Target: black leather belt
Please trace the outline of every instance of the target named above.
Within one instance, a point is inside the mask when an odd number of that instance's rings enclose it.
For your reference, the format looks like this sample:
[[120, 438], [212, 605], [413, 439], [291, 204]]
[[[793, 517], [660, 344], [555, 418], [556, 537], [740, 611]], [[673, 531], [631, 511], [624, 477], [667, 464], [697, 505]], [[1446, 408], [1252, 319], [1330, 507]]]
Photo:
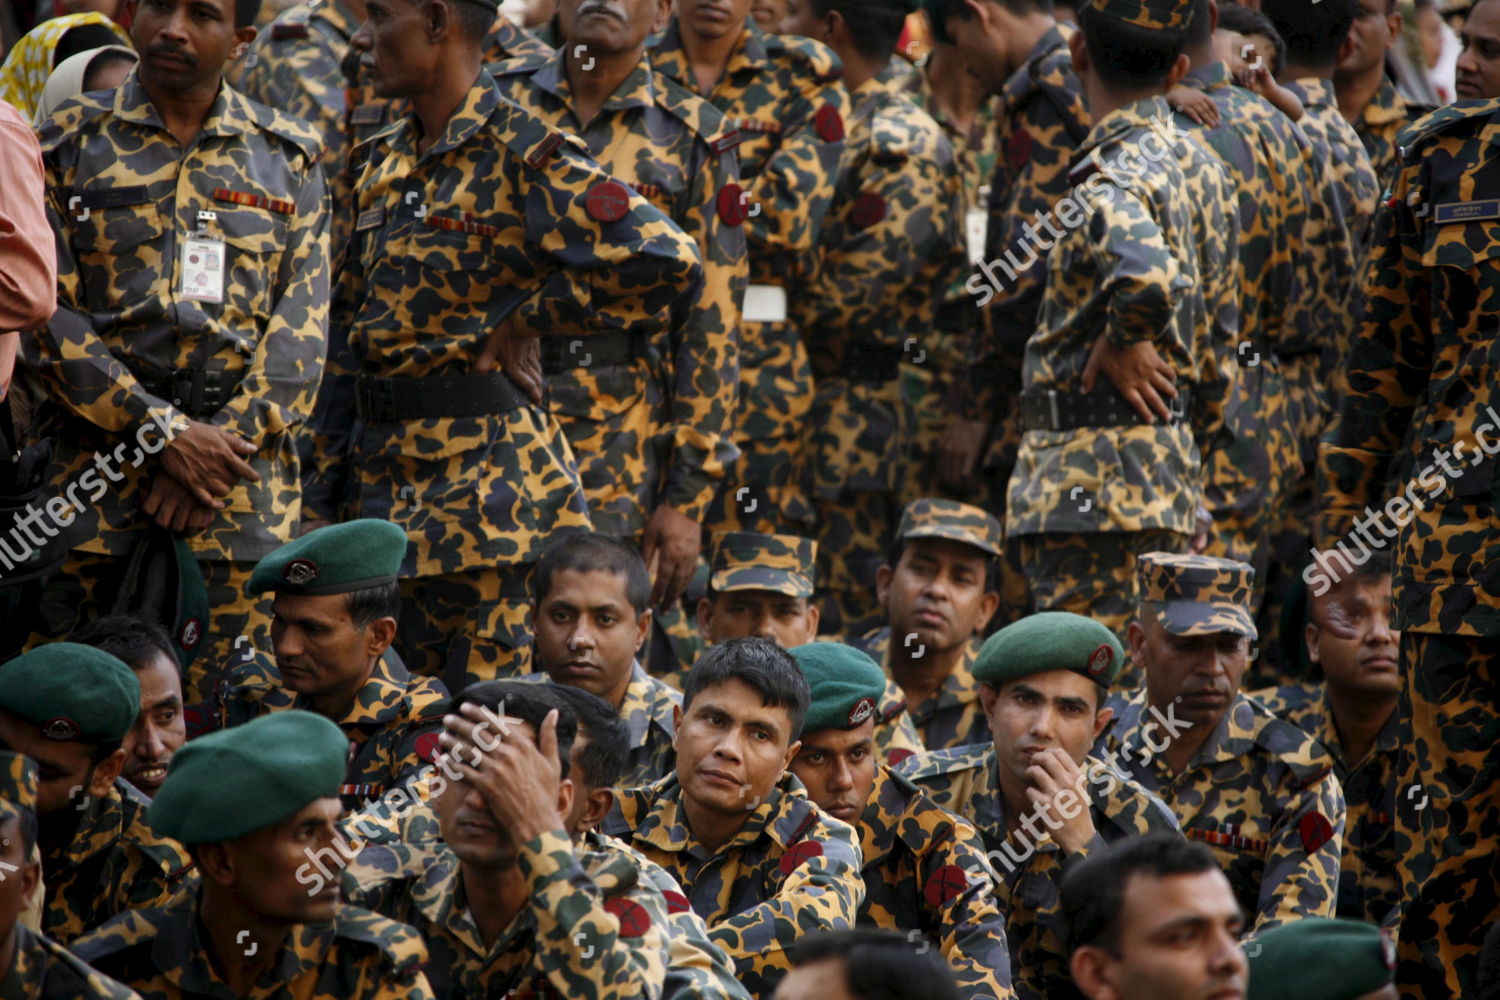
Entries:
[[361, 374], [354, 382], [354, 403], [356, 416], [374, 422], [497, 415], [531, 404], [524, 393], [502, 373], [404, 378], [381, 378]]
[[545, 375], [558, 375], [573, 369], [626, 365], [645, 355], [647, 348], [646, 338], [642, 335], [623, 332], [613, 332], [572, 338], [559, 335], [543, 336], [540, 343], [542, 368]]
[[[1020, 418], [1023, 431], [1040, 430], [1063, 431], [1084, 428], [1132, 426], [1145, 423], [1135, 409], [1110, 385], [1089, 394], [1048, 391], [1022, 393], [1020, 400]], [[1191, 401], [1191, 391], [1179, 388], [1176, 400], [1167, 400], [1172, 417], [1167, 423], [1174, 424], [1184, 420]]]
[[226, 404], [241, 380], [241, 374], [222, 371], [207, 371], [192, 369], [181, 369], [174, 371], [153, 370], [135, 362], [124, 362], [136, 378], [151, 394], [170, 401], [174, 406], [195, 420], [202, 420], [212, 417]]

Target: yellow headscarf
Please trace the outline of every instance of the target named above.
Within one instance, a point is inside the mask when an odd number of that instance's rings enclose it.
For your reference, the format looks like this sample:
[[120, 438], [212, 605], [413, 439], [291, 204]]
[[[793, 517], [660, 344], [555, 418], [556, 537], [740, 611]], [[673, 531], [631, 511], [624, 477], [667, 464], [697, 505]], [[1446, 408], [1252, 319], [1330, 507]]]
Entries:
[[25, 35], [13, 48], [0, 71], [0, 99], [12, 104], [28, 120], [32, 119], [48, 78], [53, 70], [53, 58], [56, 47], [68, 31], [79, 26], [95, 24], [112, 27], [123, 45], [130, 46], [130, 40], [125, 30], [105, 15], [95, 12], [84, 12], [62, 16], [44, 22]]

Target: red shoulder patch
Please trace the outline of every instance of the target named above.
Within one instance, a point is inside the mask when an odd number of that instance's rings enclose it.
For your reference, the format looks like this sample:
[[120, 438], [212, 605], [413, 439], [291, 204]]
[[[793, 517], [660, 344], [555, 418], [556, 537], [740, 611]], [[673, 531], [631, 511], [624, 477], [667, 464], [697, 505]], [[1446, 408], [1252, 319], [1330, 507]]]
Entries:
[[887, 756], [888, 764], [894, 767], [909, 758], [915, 756], [915, 752], [907, 748], [897, 748], [890, 751]]
[[741, 225], [749, 215], [744, 192], [740, 185], [731, 182], [725, 184], [717, 194], [717, 211], [720, 218], [725, 224], [733, 226]]
[[1029, 162], [1033, 146], [1033, 141], [1029, 133], [1024, 130], [1019, 130], [1011, 136], [1006, 145], [1008, 159], [1013, 167], [1020, 168]]
[[1334, 831], [1332, 824], [1320, 813], [1315, 810], [1304, 815], [1299, 822], [1299, 833], [1305, 850], [1310, 853], [1315, 852], [1333, 839]]
[[886, 203], [883, 197], [877, 193], [871, 192], [863, 192], [855, 199], [850, 212], [850, 219], [859, 229], [865, 229], [875, 225], [884, 219], [886, 212]]
[[649, 915], [643, 907], [631, 900], [618, 897], [605, 901], [604, 909], [616, 917], [619, 924], [619, 936], [629, 938], [640, 938], [650, 929], [652, 923]]
[[683, 913], [691, 910], [691, 906], [690, 902], [686, 896], [678, 892], [672, 891], [665, 891], [663, 895], [667, 903], [669, 914]]
[[438, 732], [428, 732], [417, 737], [414, 744], [416, 753], [423, 760], [433, 764], [441, 751]]
[[591, 217], [597, 221], [613, 223], [625, 217], [629, 209], [629, 192], [624, 185], [616, 181], [608, 180], [594, 185], [585, 195], [585, 207]]
[[309, 35], [308, 28], [305, 23], [282, 23], [272, 25], [271, 32], [271, 37], [276, 40], [293, 39], [306, 39]]
[[827, 142], [841, 141], [844, 137], [845, 133], [842, 117], [837, 108], [832, 105], [824, 105], [815, 113], [813, 121], [815, 129], [820, 138]]
[[778, 866], [781, 873], [785, 875], [789, 875], [809, 859], [820, 857], [824, 854], [821, 845], [815, 841], [800, 841], [790, 847], [780, 860]]
[[929, 906], [940, 907], [957, 897], [968, 886], [968, 875], [963, 869], [955, 865], [945, 865], [933, 872], [928, 879], [923, 890], [925, 899]]

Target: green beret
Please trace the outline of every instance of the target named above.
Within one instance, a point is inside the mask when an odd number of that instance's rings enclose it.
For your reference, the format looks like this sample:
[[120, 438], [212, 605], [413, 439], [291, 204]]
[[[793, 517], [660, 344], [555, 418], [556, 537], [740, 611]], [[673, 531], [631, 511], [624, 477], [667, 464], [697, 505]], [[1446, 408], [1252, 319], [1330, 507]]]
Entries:
[[1040, 612], [1022, 619], [998, 631], [984, 643], [974, 662], [973, 674], [976, 679], [998, 685], [1023, 677], [1055, 670], [1068, 670], [1079, 674], [1108, 689], [1123, 668], [1124, 652], [1121, 643], [1107, 627], [1092, 619], [1066, 612]]
[[322, 716], [302, 710], [287, 710], [258, 718], [252, 722], [191, 740], [174, 754], [166, 778], [146, 814], [154, 833], [188, 844], [232, 840], [282, 822], [318, 799], [337, 796], [344, 777], [349, 742], [338, 726]]
[[39, 727], [46, 738], [59, 741], [76, 741], [98, 744], [122, 739], [130, 732], [140, 711], [140, 685], [132, 669], [116, 657], [96, 648], [71, 642], [57, 642], [37, 647], [0, 666], [0, 708]]
[[886, 687], [886, 677], [881, 668], [864, 652], [838, 642], [813, 642], [788, 650], [801, 668], [810, 688], [810, 702], [802, 729], [805, 734], [827, 729], [854, 729], [873, 716]]
[[29, 757], [9, 752], [0, 752], [0, 819], [17, 818], [24, 812], [35, 814], [38, 785], [38, 770], [36, 765]]
[[1350, 1000], [1380, 989], [1393, 981], [1396, 953], [1392, 939], [1376, 926], [1352, 920], [1315, 917], [1306, 917], [1264, 932], [1245, 944], [1250, 973], [1247, 1000]]
[[276, 549], [255, 566], [249, 585], [250, 592], [257, 594], [270, 590], [297, 595], [321, 595], [345, 593], [396, 581], [406, 552], [407, 536], [402, 528], [383, 520], [361, 519], [319, 528]]

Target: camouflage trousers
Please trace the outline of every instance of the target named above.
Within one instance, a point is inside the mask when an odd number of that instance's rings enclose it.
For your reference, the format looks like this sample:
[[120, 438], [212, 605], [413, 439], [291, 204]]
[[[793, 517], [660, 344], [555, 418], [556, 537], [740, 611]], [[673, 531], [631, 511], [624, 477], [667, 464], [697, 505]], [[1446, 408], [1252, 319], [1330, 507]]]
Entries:
[[[187, 703], [211, 698], [220, 675], [258, 650], [270, 652], [271, 593], [253, 597], [245, 589], [256, 563], [200, 560], [210, 617], [192, 662], [184, 670], [184, 698]], [[125, 571], [127, 558], [70, 550], [60, 569], [48, 580], [40, 600], [40, 621], [28, 645], [60, 640], [75, 629], [110, 611], [112, 597]]]
[[474, 682], [515, 677], [531, 671], [531, 600], [529, 580], [534, 563], [505, 565], [457, 573], [400, 580], [401, 612], [395, 645], [405, 664], [415, 673], [441, 678], [453, 694]]
[[1500, 637], [1452, 636], [1407, 630], [1400, 637], [1403, 685], [1397, 709], [1401, 727], [1396, 796], [1395, 847], [1403, 900], [1399, 936], [1397, 983], [1403, 997], [1424, 1000], [1478, 996], [1477, 958], [1485, 933], [1500, 917], [1500, 853], [1495, 848], [1500, 822]]
[[[1152, 552], [1186, 553], [1191, 539], [1184, 534], [1160, 528], [1129, 532], [1046, 533], [1023, 536], [1013, 540], [1037, 611], [1066, 611], [1092, 618], [1107, 626], [1126, 644], [1126, 626], [1136, 616], [1138, 597], [1137, 562], [1140, 555]], [[1129, 657], [1127, 644], [1126, 663], [1112, 691], [1128, 698], [1142, 686], [1143, 675]]]

